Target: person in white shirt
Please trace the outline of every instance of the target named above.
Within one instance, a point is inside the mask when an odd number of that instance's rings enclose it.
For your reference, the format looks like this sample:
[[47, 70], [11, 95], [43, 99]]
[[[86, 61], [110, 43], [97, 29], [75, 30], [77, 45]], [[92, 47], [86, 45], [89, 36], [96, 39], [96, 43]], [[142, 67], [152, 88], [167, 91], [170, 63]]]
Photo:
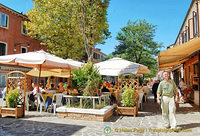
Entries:
[[34, 102], [35, 101], [35, 97], [37, 93], [37, 87], [36, 83], [32, 83], [33, 90], [31, 94], [30, 95], [30, 100]]

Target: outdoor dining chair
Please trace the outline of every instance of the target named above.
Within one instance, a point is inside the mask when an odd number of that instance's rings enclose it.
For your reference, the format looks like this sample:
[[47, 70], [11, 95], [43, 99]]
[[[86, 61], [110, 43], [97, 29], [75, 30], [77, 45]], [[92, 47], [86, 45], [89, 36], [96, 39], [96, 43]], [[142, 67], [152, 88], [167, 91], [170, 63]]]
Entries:
[[[52, 103], [50, 107], [49, 106], [49, 110], [51, 106], [53, 109], [54, 116], [56, 113], [56, 107], [58, 106], [62, 106], [63, 104], [63, 94], [61, 93], [56, 93], [58, 94], [54, 94], [52, 99]], [[54, 100], [55, 100], [55, 101], [54, 102]]]
[[30, 105], [29, 101], [30, 101], [29, 97], [29, 93], [27, 92], [26, 91], [25, 102], [26, 106], [26, 110], [29, 111], [29, 107]]
[[139, 92], [139, 95], [138, 106], [142, 111], [143, 108], [143, 99], [144, 93], [143, 92]]
[[43, 109], [43, 106], [46, 111], [45, 103], [44, 99], [41, 93], [37, 93], [37, 112], [39, 107], [40, 107], [40, 114], [42, 111], [42, 107]]

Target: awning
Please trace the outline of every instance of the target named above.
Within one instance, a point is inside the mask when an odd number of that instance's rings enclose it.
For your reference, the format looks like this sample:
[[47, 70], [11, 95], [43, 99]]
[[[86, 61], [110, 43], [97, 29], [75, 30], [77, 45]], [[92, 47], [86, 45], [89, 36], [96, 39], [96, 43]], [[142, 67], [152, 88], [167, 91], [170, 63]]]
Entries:
[[[52, 76], [57, 77], [69, 78], [70, 76], [70, 69], [42, 69], [41, 72], [41, 77], [48, 77]], [[38, 76], [39, 74], [39, 70], [35, 68], [34, 68], [27, 73], [25, 74], [33, 76]]]
[[200, 38], [199, 38], [192, 40], [188, 42], [174, 47], [161, 52], [158, 54], [158, 58], [159, 70], [161, 70], [177, 65], [182, 63], [188, 60], [189, 59], [188, 57], [195, 52], [199, 50], [200, 50]]

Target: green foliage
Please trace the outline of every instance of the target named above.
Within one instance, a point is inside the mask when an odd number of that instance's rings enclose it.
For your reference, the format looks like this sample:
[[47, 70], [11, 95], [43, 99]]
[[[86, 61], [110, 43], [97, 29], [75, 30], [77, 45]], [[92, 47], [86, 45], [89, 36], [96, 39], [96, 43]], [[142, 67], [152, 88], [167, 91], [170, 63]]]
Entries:
[[124, 106], [127, 107], [133, 107], [136, 103], [136, 92], [134, 88], [131, 87], [133, 86], [128, 87], [127, 85], [124, 90], [124, 93], [122, 95], [122, 101]]
[[85, 85], [87, 81], [87, 75], [85, 75], [85, 74], [82, 69], [82, 68], [77, 69], [79, 70], [72, 70], [72, 76], [73, 74], [72, 79], [72, 88], [76, 88], [80, 89], [81, 87], [85, 86]]
[[101, 75], [99, 73], [98, 68], [94, 67], [93, 66], [92, 62], [88, 62], [87, 64], [84, 64], [82, 68], [79, 68], [79, 70], [76, 70], [72, 71], [73, 75], [72, 80], [73, 87], [76, 87], [80, 89], [80, 88], [84, 87], [83, 94], [85, 96], [91, 96], [93, 93], [95, 88], [96, 88], [100, 87], [98, 86], [101, 81]]
[[75, 13], [74, 19], [76, 23], [76, 25], [80, 27], [81, 33], [82, 38], [83, 38], [85, 50], [89, 60], [90, 61], [91, 61], [92, 54], [93, 56], [92, 50], [96, 44], [103, 44], [105, 39], [109, 38], [110, 33], [108, 29], [109, 26], [107, 22], [107, 16], [106, 18], [107, 13], [107, 10], [109, 3], [110, 0], [76, 0], [74, 1], [74, 5], [72, 11], [74, 13]]
[[97, 0], [38, 0], [33, 0], [34, 8], [27, 13], [30, 20], [29, 22], [25, 22], [26, 27], [29, 35], [33, 37], [42, 41], [42, 44], [47, 46], [49, 52], [64, 58], [81, 59], [84, 54], [84, 48], [87, 55], [96, 44], [101, 43], [109, 36], [108, 26], [106, 14], [107, 14], [107, 8], [110, 0], [103, 0], [105, 1]]
[[93, 108], [93, 106], [92, 99], [84, 98], [83, 101], [83, 108]]
[[18, 103], [19, 91], [18, 89], [13, 89], [11, 87], [6, 97], [6, 101], [8, 105], [9, 108], [16, 108]]
[[160, 48], [162, 47], [162, 44], [160, 44], [154, 41], [153, 39], [155, 35], [156, 26], [149, 23], [145, 20], [141, 20], [137, 21], [137, 20], [133, 22], [129, 21], [128, 20], [127, 26], [123, 27], [119, 33], [118, 31], [117, 38], [118, 42], [119, 40], [119, 45], [115, 47], [115, 52], [113, 52], [113, 55], [118, 56], [122, 58], [126, 59], [130, 61], [142, 64], [149, 67], [150, 69], [151, 74], [147, 76], [152, 77], [154, 77], [155, 76], [155, 72], [157, 68], [157, 59], [156, 55], [160, 52]]

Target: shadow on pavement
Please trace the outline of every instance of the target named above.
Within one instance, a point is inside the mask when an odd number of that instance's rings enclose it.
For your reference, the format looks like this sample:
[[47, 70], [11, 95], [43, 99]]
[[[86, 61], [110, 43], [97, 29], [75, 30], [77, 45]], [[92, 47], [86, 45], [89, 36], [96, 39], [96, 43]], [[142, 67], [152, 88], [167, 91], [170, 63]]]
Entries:
[[176, 110], [176, 114], [186, 114], [194, 112], [200, 112], [200, 110], [198, 106], [190, 103], [179, 103], [181, 104], [176, 104], [176, 108], [177, 108]]
[[179, 127], [182, 129], [190, 129], [200, 127], [200, 123], [191, 123], [189, 124], [184, 124], [176, 126]]
[[[39, 135], [48, 136], [52, 136], [56, 135], [61, 136], [72, 135], [78, 131], [84, 128], [86, 126], [76, 125], [62, 124], [45, 122], [31, 121], [17, 119], [9, 118], [0, 118], [0, 135], [27, 135], [32, 136]], [[81, 133], [80, 134], [81, 136]]]
[[116, 122], [121, 119], [123, 118], [123, 116], [117, 115], [115, 113], [106, 121], [104, 122]]

